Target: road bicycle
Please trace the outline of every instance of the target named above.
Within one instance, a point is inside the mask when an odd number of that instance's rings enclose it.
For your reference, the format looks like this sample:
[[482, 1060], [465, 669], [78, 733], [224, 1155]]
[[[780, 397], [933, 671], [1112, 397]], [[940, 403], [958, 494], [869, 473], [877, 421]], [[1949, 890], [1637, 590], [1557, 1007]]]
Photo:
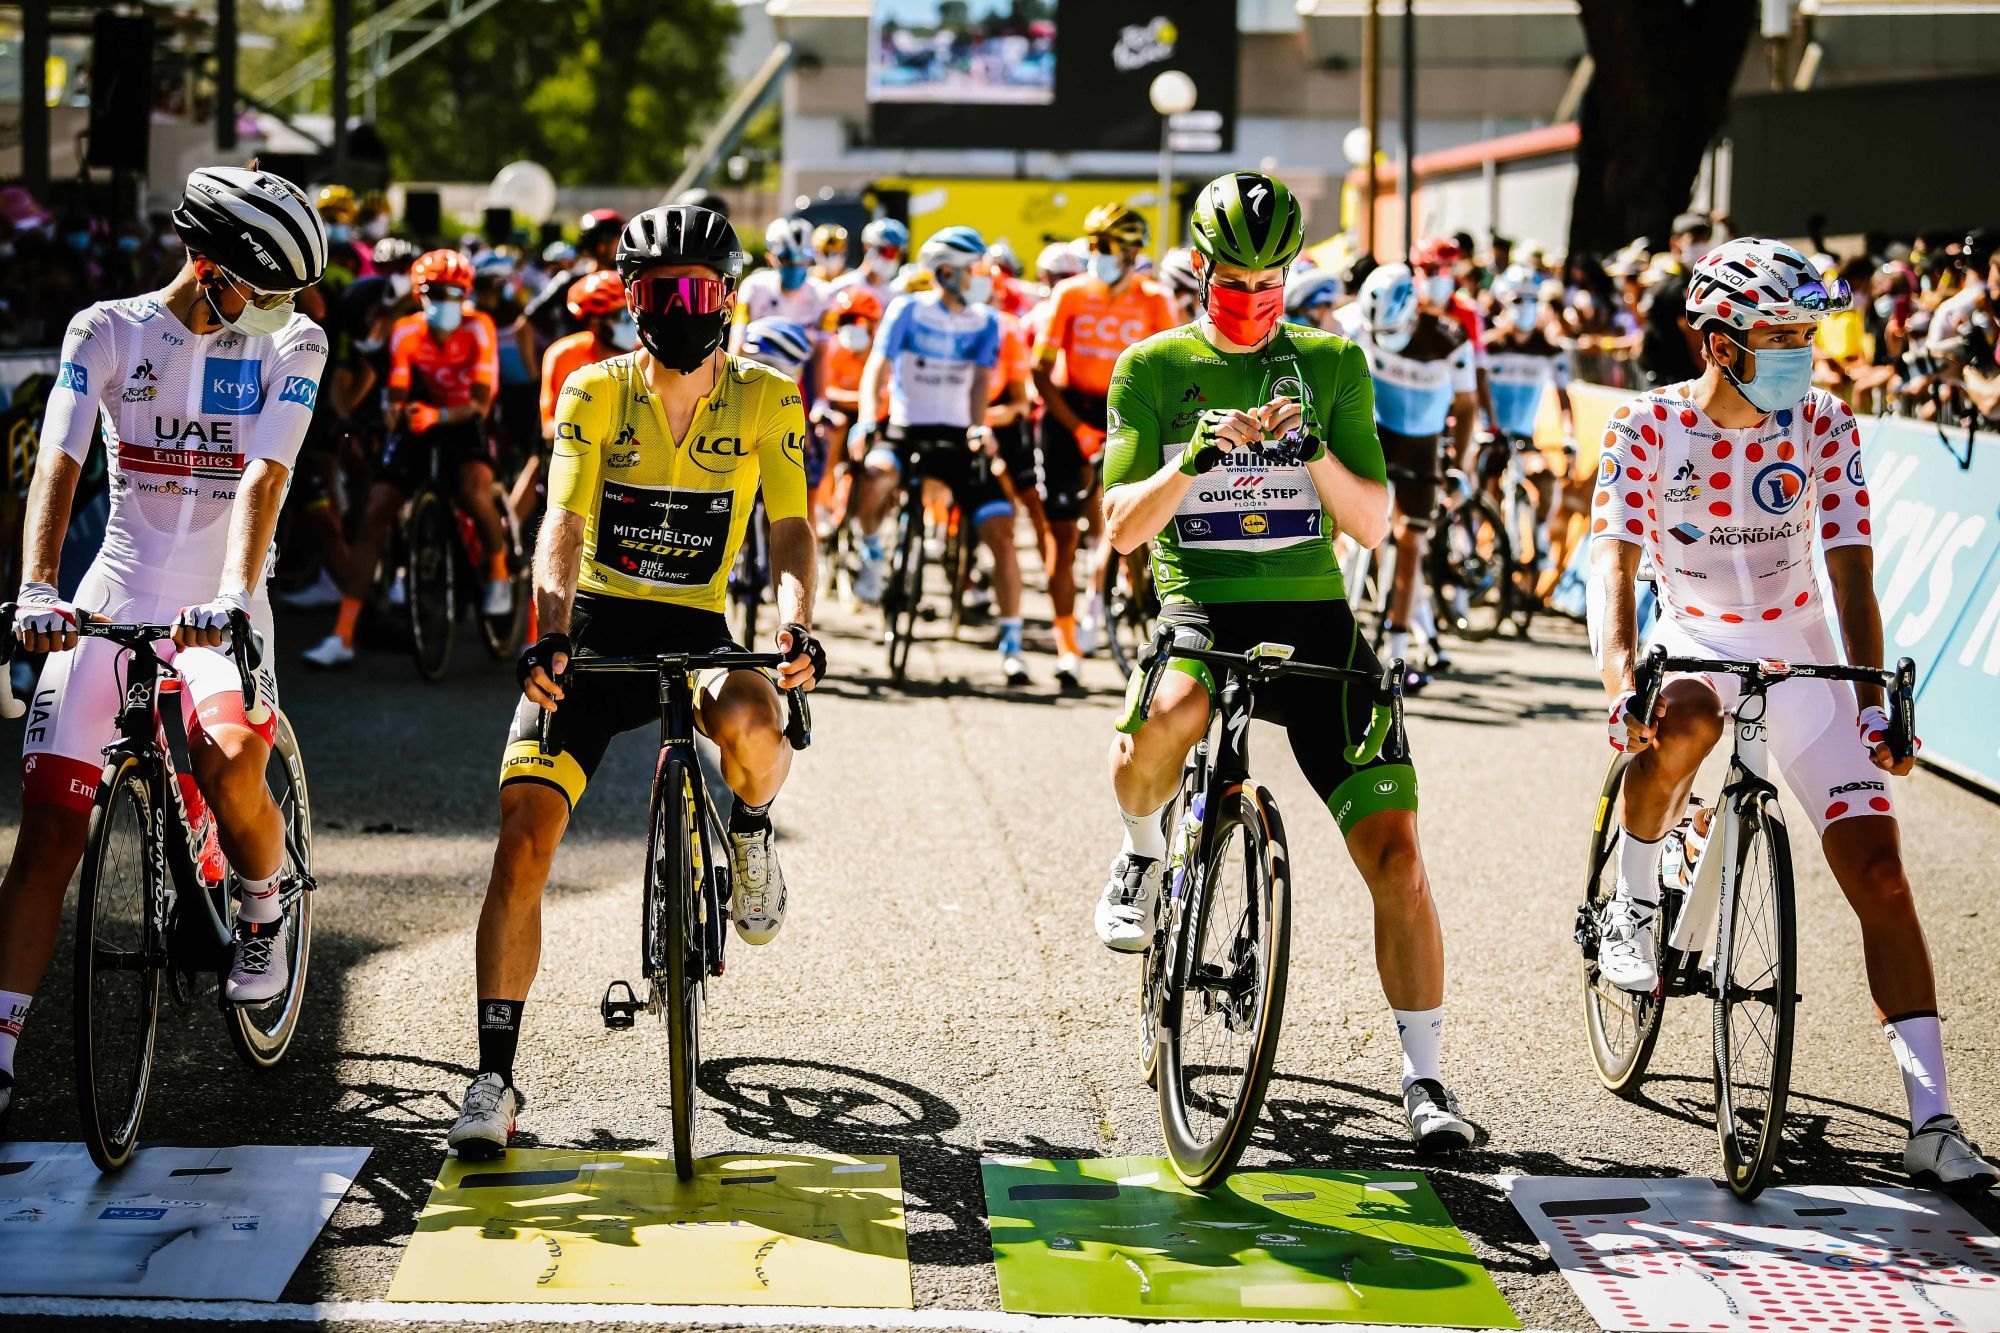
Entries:
[[1727, 1185], [1736, 1196], [1751, 1200], [1766, 1187], [1781, 1152], [1798, 998], [1794, 878], [1786, 827], [1771, 774], [1766, 711], [1770, 689], [1790, 680], [1810, 679], [1883, 684], [1889, 691], [1891, 723], [1886, 742], [1898, 762], [1912, 752], [1915, 664], [1904, 657], [1893, 671], [1844, 665], [1675, 657], [1656, 645], [1635, 672], [1633, 714], [1651, 718], [1669, 672], [1725, 674], [1738, 678], [1742, 695], [1728, 715], [1735, 742], [1718, 799], [1691, 811], [1671, 836], [1677, 866], [1663, 868], [1657, 936], [1659, 981], [1650, 993], [1627, 992], [1601, 977], [1597, 958], [1618, 876], [1618, 798], [1630, 754], [1613, 758], [1598, 800], [1590, 845], [1584, 900], [1576, 912], [1575, 937], [1582, 950], [1584, 1018], [1591, 1056], [1602, 1085], [1623, 1097], [1636, 1095], [1655, 1047], [1667, 999], [1696, 996], [1711, 1001], [1715, 1120]]
[[[80, 874], [73, 960], [74, 1076], [86, 1148], [101, 1172], [126, 1166], [138, 1140], [156, 1055], [156, 1034], [163, 992], [181, 1009], [209, 996], [218, 999], [232, 1044], [248, 1065], [266, 1069], [282, 1061], [302, 1018], [311, 951], [312, 836], [310, 803], [301, 754], [289, 721], [278, 713], [268, 772], [285, 830], [279, 900], [291, 945], [290, 978], [284, 990], [262, 1004], [236, 1005], [222, 997], [221, 981], [231, 967], [235, 914], [228, 870], [216, 839], [213, 816], [183, 761], [189, 743], [180, 702], [181, 679], [154, 647], [175, 633], [171, 624], [128, 624], [85, 620], [76, 627], [79, 637], [106, 639], [129, 651], [117, 740], [107, 749], [89, 820]], [[229, 653], [237, 666], [247, 715], [258, 714], [258, 648], [247, 615], [232, 615]], [[12, 633], [5, 635], [4, 658], [18, 651]], [[0, 623], [11, 624], [14, 607], [0, 607]]]
[[1149, 641], [1160, 607], [1145, 549], [1123, 556], [1107, 545], [1098, 575], [1098, 619], [1104, 634], [1107, 648], [1122, 677], [1133, 673]]
[[468, 613], [477, 621], [484, 646], [495, 660], [511, 660], [521, 649], [531, 611], [531, 573], [528, 548], [507, 492], [497, 481], [492, 484], [493, 504], [501, 519], [513, 589], [509, 613], [498, 617], [481, 614], [479, 594], [485, 583], [486, 553], [474, 519], [457, 503], [455, 479], [448, 483], [443, 474], [442, 450], [429, 447], [429, 473], [403, 507], [399, 524], [400, 566], [405, 572], [404, 596], [414, 663], [423, 680], [441, 680], [451, 662], [459, 623]]
[[1478, 456], [1479, 485], [1448, 497], [1439, 514], [1438, 531], [1430, 547], [1429, 582], [1435, 591], [1439, 621], [1469, 640], [1485, 640], [1506, 629], [1525, 639], [1539, 602], [1535, 585], [1546, 552], [1534, 490], [1528, 485], [1524, 459], [1538, 451], [1532, 439], [1501, 434], [1482, 443]]
[[[905, 472], [889, 564], [882, 591], [883, 637], [891, 679], [899, 685], [905, 680], [909, 654], [916, 638], [917, 621], [930, 618], [923, 601], [927, 538], [924, 460], [928, 455], [969, 446], [945, 440], [915, 442]], [[966, 607], [965, 594], [970, 582], [978, 538], [968, 515], [954, 500], [945, 523], [946, 542], [940, 563], [946, 572], [951, 599], [950, 628], [954, 638], [964, 626]]]
[[731, 632], [740, 644], [756, 644], [759, 613], [773, 582], [770, 552], [770, 533], [767, 513], [760, 492], [753, 500], [752, 512], [727, 582], [727, 593], [731, 611]]
[[1264, 642], [1241, 654], [1214, 651], [1200, 631], [1166, 622], [1155, 631], [1118, 729], [1130, 735], [1142, 726], [1164, 671], [1176, 659], [1207, 665], [1216, 682], [1215, 735], [1204, 734], [1185, 762], [1177, 795], [1160, 813], [1170, 846], [1165, 897], [1152, 943], [1143, 956], [1140, 1002], [1142, 1071], [1158, 1094], [1163, 1133], [1175, 1173], [1191, 1187], [1208, 1189], [1226, 1177], [1247, 1145], [1272, 1071], [1282, 1018], [1289, 952], [1291, 860], [1279, 811], [1269, 791], [1249, 776], [1249, 726], [1258, 689], [1279, 680], [1298, 677], [1366, 689], [1374, 709], [1369, 732], [1345, 753], [1357, 766], [1374, 760], [1391, 734], [1402, 736], [1401, 660], [1379, 672], [1294, 662], [1290, 646]]
[[[642, 673], [657, 677], [660, 706], [660, 754], [650, 795], [645, 869], [642, 882], [640, 930], [643, 1000], [628, 980], [609, 983], [599, 1008], [607, 1028], [629, 1029], [640, 1010], [659, 1017], [668, 1029], [671, 1118], [676, 1175], [690, 1181], [695, 1171], [694, 1112], [699, 1069], [699, 1028], [708, 978], [722, 976], [732, 888], [724, 827], [709, 797], [695, 746], [694, 682], [704, 671], [737, 669], [776, 670], [786, 659], [782, 654], [728, 650], [619, 657], [580, 655], [571, 659], [561, 679], [564, 684], [576, 673]], [[810, 708], [801, 691], [788, 691], [786, 736], [795, 750], [805, 749], [811, 741]], [[547, 757], [560, 752], [560, 736], [551, 732], [552, 713], [541, 714], [538, 748]]]

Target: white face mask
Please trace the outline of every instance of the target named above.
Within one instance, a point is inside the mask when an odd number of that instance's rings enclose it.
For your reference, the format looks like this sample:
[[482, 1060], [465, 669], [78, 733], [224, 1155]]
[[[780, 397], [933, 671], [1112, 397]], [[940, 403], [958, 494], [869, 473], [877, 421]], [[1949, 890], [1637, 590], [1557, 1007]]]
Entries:
[[1455, 286], [1453, 279], [1449, 274], [1436, 274], [1423, 279], [1426, 298], [1429, 303], [1442, 306], [1449, 302]]
[[847, 260], [844, 252], [826, 252], [818, 255], [818, 266], [821, 273], [828, 278], [838, 276], [847, 270]]
[[868, 351], [873, 341], [870, 331], [860, 323], [849, 323], [840, 326], [836, 332], [836, 340], [839, 346], [850, 352], [857, 353]]
[[875, 277], [877, 281], [886, 282], [894, 278], [898, 270], [898, 261], [877, 253], [870, 253], [865, 259], [864, 264], [869, 273]]
[[993, 278], [988, 274], [972, 274], [965, 277], [959, 289], [959, 296], [969, 305], [983, 304], [991, 300], [993, 292]]
[[424, 312], [428, 323], [434, 331], [448, 335], [459, 327], [463, 313], [463, 301], [424, 301]]
[[1511, 321], [1517, 330], [1526, 331], [1534, 329], [1538, 326], [1539, 304], [1533, 301], [1517, 301], [1509, 307]]
[[606, 332], [606, 340], [620, 351], [631, 351], [637, 344], [637, 325], [629, 313], [611, 322]]
[[276, 309], [263, 309], [247, 301], [238, 316], [233, 320], [223, 315], [215, 298], [214, 289], [210, 288], [207, 293], [211, 309], [221, 323], [232, 332], [248, 337], [267, 337], [281, 332], [291, 320], [295, 312], [295, 304], [290, 299]]
[[381, 240], [387, 236], [390, 226], [390, 219], [385, 215], [377, 215], [368, 221], [361, 229], [362, 235], [371, 242]]

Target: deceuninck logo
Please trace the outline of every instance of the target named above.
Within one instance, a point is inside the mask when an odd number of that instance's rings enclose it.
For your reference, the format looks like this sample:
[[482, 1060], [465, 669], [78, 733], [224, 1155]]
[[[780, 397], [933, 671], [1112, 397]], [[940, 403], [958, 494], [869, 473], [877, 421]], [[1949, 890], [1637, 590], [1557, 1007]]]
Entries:
[[262, 406], [263, 394], [260, 359], [225, 359], [210, 357], [204, 363], [201, 398], [203, 413], [230, 415], [244, 415], [256, 412]]

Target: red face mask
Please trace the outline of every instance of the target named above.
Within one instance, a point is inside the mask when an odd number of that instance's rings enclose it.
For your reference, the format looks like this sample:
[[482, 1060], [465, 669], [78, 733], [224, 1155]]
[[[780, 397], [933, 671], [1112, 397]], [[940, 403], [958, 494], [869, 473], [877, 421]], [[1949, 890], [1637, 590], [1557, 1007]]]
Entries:
[[1275, 326], [1284, 312], [1284, 292], [1282, 285], [1251, 292], [1211, 284], [1208, 291], [1206, 311], [1219, 333], [1228, 340], [1241, 346], [1252, 347], [1259, 345]]

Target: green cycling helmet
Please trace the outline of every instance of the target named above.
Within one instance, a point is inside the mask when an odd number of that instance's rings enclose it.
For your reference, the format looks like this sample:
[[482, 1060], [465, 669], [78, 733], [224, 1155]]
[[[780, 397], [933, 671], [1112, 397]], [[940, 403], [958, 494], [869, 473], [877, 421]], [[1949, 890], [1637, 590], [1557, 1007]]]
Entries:
[[1303, 212], [1289, 188], [1262, 172], [1242, 171], [1220, 176], [1203, 189], [1191, 216], [1192, 243], [1213, 264], [1225, 264], [1251, 270], [1279, 269], [1289, 266], [1303, 248]]

